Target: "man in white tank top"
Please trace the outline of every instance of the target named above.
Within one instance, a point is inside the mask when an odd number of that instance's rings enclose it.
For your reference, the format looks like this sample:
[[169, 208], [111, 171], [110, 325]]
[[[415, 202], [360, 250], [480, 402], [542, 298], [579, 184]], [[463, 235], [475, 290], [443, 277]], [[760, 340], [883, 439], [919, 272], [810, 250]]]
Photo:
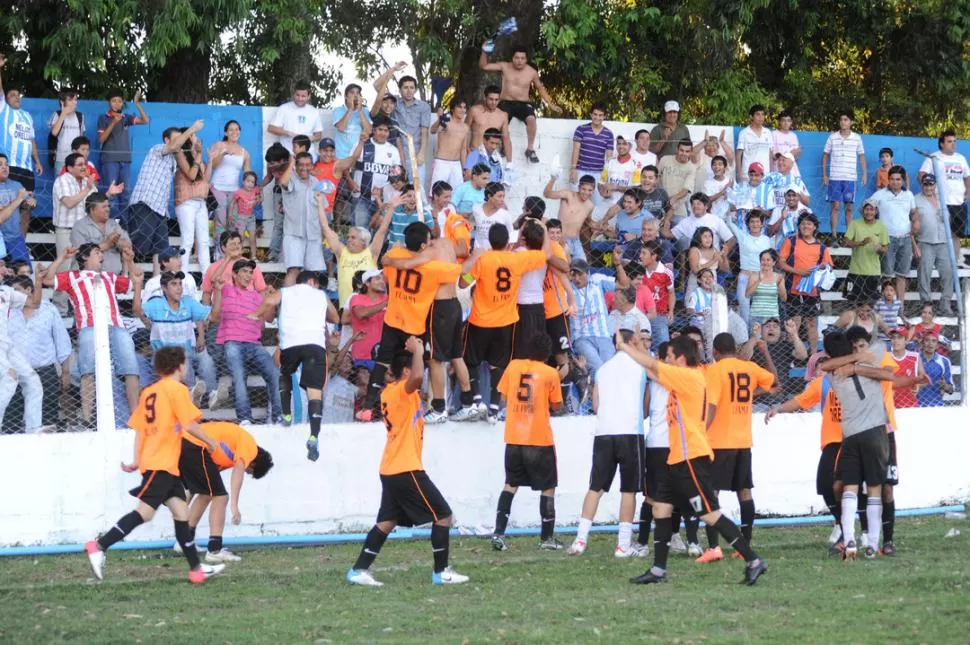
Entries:
[[[596, 420], [589, 490], [585, 497], [576, 539], [566, 552], [571, 555], [580, 555], [585, 551], [589, 532], [601, 497], [610, 488], [618, 466], [620, 473], [621, 501], [619, 515], [619, 531], [615, 557], [622, 558], [646, 555], [646, 549], [638, 544], [631, 544], [633, 519], [637, 493], [643, 489], [644, 462], [644, 418], [649, 402], [646, 371], [628, 355], [622, 352], [614, 355], [599, 368], [593, 388], [592, 399]], [[625, 341], [642, 349], [642, 343], [634, 331], [619, 330]]]
[[[517, 294], [517, 307], [519, 318], [514, 328], [513, 358], [523, 358], [529, 354], [528, 340], [536, 333], [545, 333], [546, 327], [543, 285], [547, 270], [556, 269], [567, 273], [569, 269], [568, 262], [552, 255], [547, 260], [547, 265], [523, 274]], [[545, 232], [530, 215], [524, 219], [519, 235], [520, 245], [516, 251], [542, 250]]]

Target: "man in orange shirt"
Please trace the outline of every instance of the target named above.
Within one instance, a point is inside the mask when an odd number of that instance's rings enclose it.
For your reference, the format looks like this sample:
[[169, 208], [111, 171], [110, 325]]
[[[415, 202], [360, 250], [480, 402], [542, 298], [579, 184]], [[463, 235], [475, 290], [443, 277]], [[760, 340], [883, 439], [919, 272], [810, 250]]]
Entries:
[[530, 354], [528, 358], [511, 360], [496, 388], [507, 401], [507, 414], [505, 426], [505, 484], [499, 498], [496, 515], [496, 524], [492, 542], [494, 550], [503, 551], [508, 549], [504, 538], [514, 496], [519, 486], [527, 485], [540, 492], [540, 508], [541, 530], [539, 548], [559, 551], [564, 545], [553, 536], [555, 525], [554, 494], [558, 483], [557, 462], [550, 419], [550, 408], [558, 411], [563, 401], [558, 371], [546, 364], [551, 352], [551, 341], [545, 333], [534, 333], [529, 342]]
[[[714, 405], [714, 412], [708, 418], [707, 436], [714, 453], [714, 491], [729, 490], [736, 492], [740, 506], [741, 523], [740, 528], [743, 537], [750, 545], [755, 515], [755, 506], [751, 491], [753, 484], [751, 447], [752, 443], [752, 401], [758, 390], [777, 392], [775, 374], [751, 362], [738, 358], [735, 340], [730, 333], [718, 333], [713, 340], [713, 354], [716, 362], [705, 369], [709, 403]], [[722, 560], [723, 554], [718, 542], [718, 531], [708, 523], [707, 532], [709, 547], [696, 561], [701, 564]]]
[[[568, 318], [575, 313], [575, 296], [569, 280], [568, 271], [562, 272], [549, 265], [543, 284], [543, 301], [547, 332], [553, 341], [553, 356], [561, 378], [565, 379], [569, 373], [569, 362], [568, 358], [572, 345], [569, 330]], [[552, 255], [568, 263], [569, 258], [562, 244], [562, 223], [557, 219], [551, 219], [545, 222]]]
[[425, 472], [422, 461], [424, 423], [419, 389], [424, 376], [423, 341], [411, 335], [405, 342], [405, 351], [399, 351], [393, 356], [390, 367], [393, 380], [381, 394], [382, 413], [388, 435], [379, 470], [382, 487], [382, 497], [376, 523], [368, 533], [357, 560], [346, 576], [348, 583], [367, 586], [383, 586], [373, 576], [369, 569], [391, 531], [397, 526], [414, 526], [434, 522], [430, 531], [434, 563], [432, 582], [437, 585], [460, 584], [468, 581], [468, 577], [457, 573], [448, 565], [449, 551], [449, 532], [452, 521], [452, 512], [448, 504]]
[[431, 230], [423, 222], [413, 222], [405, 228], [405, 250], [395, 246], [385, 255], [385, 268], [389, 297], [375, 367], [371, 375], [363, 408], [357, 413], [356, 418], [361, 421], [370, 421], [373, 417], [384, 382], [388, 365], [395, 354], [404, 348], [406, 340], [411, 336], [425, 337], [427, 329], [427, 319], [440, 285], [456, 282], [461, 272], [460, 265], [432, 261], [413, 268], [397, 269], [388, 261], [397, 258], [408, 258], [426, 248], [431, 238]]
[[511, 358], [514, 344], [514, 327], [519, 318], [516, 299], [522, 276], [529, 271], [545, 266], [549, 252], [548, 236], [544, 235], [543, 249], [520, 252], [509, 250], [509, 229], [503, 224], [493, 224], [488, 233], [490, 249], [483, 252], [477, 250], [463, 265], [462, 285], [467, 286], [475, 282], [471, 311], [465, 333], [464, 358], [469, 370], [473, 400], [478, 404], [482, 398], [479, 390], [478, 367], [483, 363], [489, 363], [491, 394], [488, 414], [489, 423], [495, 423], [498, 419], [501, 397], [497, 387]]
[[709, 409], [704, 373], [700, 368], [700, 359], [697, 343], [683, 335], [670, 341], [664, 363], [628, 344], [618, 333], [616, 339], [617, 350], [626, 352], [647, 370], [647, 375], [669, 391], [667, 410], [670, 446], [668, 461], [668, 476], [654, 498], [653, 515], [656, 526], [654, 546], [654, 564], [649, 570], [630, 580], [637, 585], [667, 582], [666, 570], [672, 527], [673, 503], [686, 499], [693, 510], [706, 524], [711, 525], [744, 557], [746, 563], [744, 583], [752, 586], [768, 569], [766, 563], [750, 547], [735, 524], [720, 512], [713, 486], [712, 458], [713, 452], [707, 440], [705, 425]]
[[245, 472], [257, 479], [262, 478], [273, 466], [273, 459], [269, 452], [257, 445], [254, 437], [238, 424], [227, 422], [210, 422], [202, 424], [202, 430], [217, 444], [217, 451], [210, 451], [204, 442], [192, 436], [183, 437], [179, 465], [181, 480], [191, 496], [188, 522], [193, 541], [197, 526], [210, 502], [212, 506], [209, 516], [209, 536], [205, 561], [211, 563], [238, 562], [241, 558], [223, 547], [223, 533], [230, 497], [226, 490], [220, 472], [232, 468], [231, 482], [232, 521], [235, 526], [242, 522], [239, 508], [239, 498]]
[[170, 346], [157, 349], [153, 364], [161, 380], [142, 390], [138, 405], [127, 424], [136, 431], [133, 463], [121, 465], [126, 474], [139, 469], [143, 476], [142, 483], [129, 492], [140, 501], [136, 509], [121, 518], [109, 531], [85, 544], [85, 550], [95, 577], [102, 581], [106, 550], [129, 534], [138, 526], [152, 519], [159, 505], [165, 504], [173, 515], [175, 536], [190, 566], [189, 581], [199, 585], [208, 578], [221, 572], [224, 565], [201, 564], [188, 522], [188, 512], [179, 467], [183, 431], [195, 436], [214, 452], [218, 449], [216, 443], [202, 431], [199, 425], [201, 413], [192, 402], [191, 394], [183, 383], [186, 373], [186, 360], [184, 347]]

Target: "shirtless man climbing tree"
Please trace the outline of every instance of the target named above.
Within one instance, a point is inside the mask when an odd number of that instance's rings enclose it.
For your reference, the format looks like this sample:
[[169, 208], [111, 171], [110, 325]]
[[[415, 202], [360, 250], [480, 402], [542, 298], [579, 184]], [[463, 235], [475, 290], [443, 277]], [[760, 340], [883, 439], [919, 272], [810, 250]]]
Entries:
[[473, 106], [467, 111], [466, 124], [471, 128], [471, 136], [469, 151], [482, 145], [485, 131], [489, 129], [499, 130], [502, 134], [502, 143], [504, 155], [507, 163], [511, 163], [511, 145], [508, 127], [508, 115], [499, 108], [501, 90], [498, 86], [490, 85], [484, 88], [482, 104]]
[[[502, 72], [502, 88], [498, 108], [507, 113], [509, 120], [516, 118], [526, 124], [528, 144], [524, 154], [531, 163], [538, 163], [539, 160], [535, 152], [535, 143], [537, 124], [534, 107], [530, 99], [530, 92], [533, 86], [550, 110], [558, 114], [563, 110], [554, 103], [539, 78], [537, 70], [528, 64], [527, 52], [521, 47], [514, 48], [511, 62], [488, 63], [488, 55], [494, 50], [494, 42], [488, 40], [483, 46], [479, 62], [479, 68], [485, 71]], [[506, 154], [510, 160], [511, 151], [507, 149]]]
[[431, 126], [430, 131], [432, 135], [437, 135], [437, 145], [432, 170], [431, 189], [439, 181], [445, 181], [453, 187], [459, 186], [463, 181], [463, 167], [468, 151], [468, 144], [470, 129], [465, 120], [468, 104], [457, 96], [452, 98], [447, 118], [442, 108], [438, 110], [438, 120]]
[[595, 178], [590, 175], [583, 175], [579, 180], [577, 191], [567, 189], [559, 190], [554, 189], [558, 177], [558, 173], [552, 174], [544, 190], [543, 195], [546, 199], [559, 199], [560, 203], [558, 219], [562, 222], [564, 245], [570, 255], [570, 259], [586, 259], [580, 235], [584, 225], [591, 217], [594, 206], [592, 198], [596, 183]]

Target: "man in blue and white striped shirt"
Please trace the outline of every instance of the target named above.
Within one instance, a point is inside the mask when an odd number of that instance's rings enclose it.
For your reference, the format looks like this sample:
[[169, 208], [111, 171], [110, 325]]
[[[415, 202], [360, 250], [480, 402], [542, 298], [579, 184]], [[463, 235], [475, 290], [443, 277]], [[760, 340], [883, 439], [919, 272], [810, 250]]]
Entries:
[[[21, 107], [22, 96], [19, 90], [12, 88], [5, 91], [0, 77], [0, 151], [8, 156], [10, 168], [10, 179], [20, 183], [31, 195], [35, 188], [34, 174], [43, 175], [44, 168], [41, 163], [35, 139], [35, 130], [31, 115]], [[32, 206], [26, 201], [21, 207], [22, 219], [28, 219]], [[6, 65], [6, 56], [0, 55], [0, 71]]]
[[784, 204], [786, 191], [793, 188], [798, 194], [800, 202], [806, 206], [810, 205], [810, 193], [805, 183], [800, 176], [794, 174], [795, 158], [791, 152], [784, 152], [775, 155], [777, 170], [771, 173], [765, 178], [763, 183], [774, 189], [774, 201], [776, 205]]
[[575, 296], [576, 313], [570, 318], [570, 333], [574, 352], [585, 359], [590, 374], [594, 375], [599, 368], [616, 353], [612, 338], [612, 330], [604, 294], [615, 290], [615, 279], [606, 276], [598, 275], [590, 279], [588, 263], [583, 259], [573, 259], [570, 265], [570, 278]]

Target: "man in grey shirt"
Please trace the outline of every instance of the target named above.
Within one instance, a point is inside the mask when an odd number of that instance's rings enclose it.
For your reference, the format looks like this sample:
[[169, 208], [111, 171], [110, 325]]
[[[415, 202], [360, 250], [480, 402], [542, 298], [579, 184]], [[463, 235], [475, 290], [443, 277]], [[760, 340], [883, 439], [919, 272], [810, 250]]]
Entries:
[[[96, 243], [104, 254], [103, 270], [113, 273], [122, 274], [125, 270], [122, 260], [122, 251], [132, 248], [130, 237], [122, 228], [118, 220], [110, 219], [109, 194], [94, 192], [87, 197], [85, 203], [86, 216], [79, 219], [71, 230], [70, 239], [71, 247], [78, 248], [85, 243]], [[111, 190], [111, 196], [121, 191]]]
[[282, 190], [282, 202], [284, 214], [283, 259], [287, 268], [285, 286], [292, 286], [301, 270], [320, 271], [325, 269], [325, 264], [322, 245], [323, 238], [312, 190], [314, 180], [311, 175], [313, 164], [312, 157], [307, 153], [303, 152], [295, 155], [294, 160], [276, 181]]
[[425, 186], [425, 154], [428, 148], [428, 142], [431, 114], [431, 110], [428, 103], [416, 97], [417, 83], [416, 78], [409, 76], [403, 76], [398, 84], [402, 94], [395, 107], [394, 116], [401, 129], [411, 135], [414, 143], [414, 150], [416, 161], [418, 167], [417, 171], [411, 167], [411, 160], [406, 148], [403, 161], [411, 183], [421, 187]]
[[938, 196], [936, 176], [932, 174], [924, 174], [921, 179], [921, 193], [915, 196], [915, 204], [919, 217], [918, 227], [914, 226], [913, 232], [917, 240], [919, 252], [919, 261], [917, 270], [920, 298], [923, 303], [932, 302], [931, 276], [934, 269], [939, 272], [942, 295], [940, 301], [940, 315], [952, 316], [953, 277], [949, 255], [950, 251], [949, 231]]
[[[883, 395], [882, 380], [893, 380], [892, 373], [875, 366], [878, 357], [870, 362], [860, 362], [868, 355], [854, 356], [852, 338], [857, 330], [853, 327], [846, 332], [832, 332], [824, 338], [824, 348], [831, 360], [820, 366], [823, 371], [834, 371], [830, 381], [842, 408], [843, 443], [837, 462], [836, 481], [842, 481], [841, 520], [844, 544], [843, 559], [855, 559], [858, 550], [855, 540], [855, 518], [858, 508], [858, 497], [861, 484], [866, 483], [868, 494], [866, 513], [868, 524], [868, 544], [865, 548], [866, 558], [874, 558], [878, 547], [882, 518], [882, 485], [886, 482], [889, 463], [889, 441], [887, 431], [888, 416]], [[881, 344], [871, 349], [878, 354], [884, 353], [885, 348]]]

